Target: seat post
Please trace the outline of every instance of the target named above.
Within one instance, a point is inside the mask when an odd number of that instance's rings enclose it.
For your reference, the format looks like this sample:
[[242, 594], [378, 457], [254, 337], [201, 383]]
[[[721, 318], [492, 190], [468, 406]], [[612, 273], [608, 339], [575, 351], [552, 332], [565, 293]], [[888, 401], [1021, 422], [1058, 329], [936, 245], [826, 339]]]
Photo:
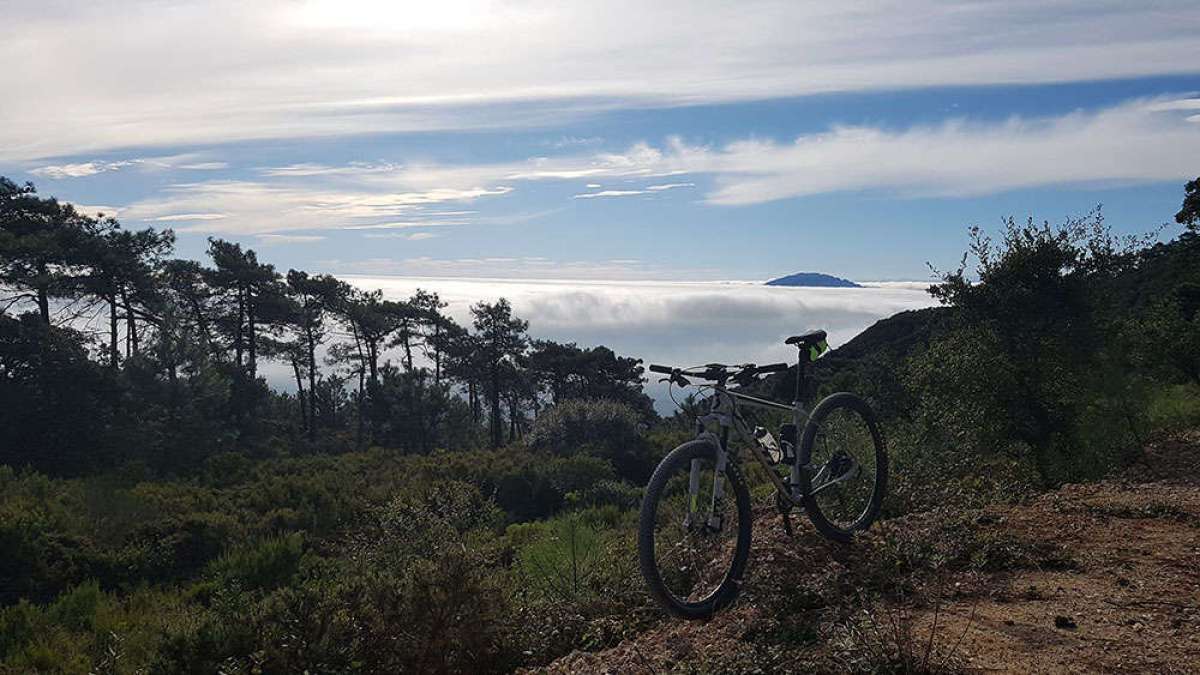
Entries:
[[802, 348], [798, 348], [798, 354], [796, 372], [794, 402], [792, 403], [799, 404], [801, 401], [802, 383], [804, 378], [805, 362], [804, 357], [806, 351]]

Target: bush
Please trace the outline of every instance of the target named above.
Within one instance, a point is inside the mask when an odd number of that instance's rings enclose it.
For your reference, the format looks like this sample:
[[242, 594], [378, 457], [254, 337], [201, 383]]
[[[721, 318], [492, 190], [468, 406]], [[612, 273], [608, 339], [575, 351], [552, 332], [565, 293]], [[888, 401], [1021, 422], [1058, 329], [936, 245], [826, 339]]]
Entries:
[[303, 551], [303, 537], [298, 533], [272, 537], [232, 549], [208, 565], [208, 575], [227, 587], [248, 591], [262, 591], [274, 589], [289, 582], [298, 570]]
[[653, 467], [648, 445], [640, 433], [640, 418], [634, 410], [625, 405], [610, 401], [568, 400], [544, 411], [535, 421], [526, 439], [530, 448], [564, 456], [591, 454], [610, 461], [620, 477], [639, 483], [646, 481]]

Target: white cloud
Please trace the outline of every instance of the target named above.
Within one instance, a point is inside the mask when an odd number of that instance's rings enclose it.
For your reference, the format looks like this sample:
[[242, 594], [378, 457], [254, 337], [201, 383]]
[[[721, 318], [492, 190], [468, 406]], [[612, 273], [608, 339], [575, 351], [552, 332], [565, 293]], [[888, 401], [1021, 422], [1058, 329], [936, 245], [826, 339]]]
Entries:
[[585, 185], [585, 188], [590, 189], [598, 189], [602, 187], [602, 185], [598, 183], [589, 183]]
[[199, 162], [193, 163], [181, 164], [176, 168], [187, 170], [196, 170], [201, 171], [225, 169], [229, 167], [228, 163], [224, 162], [213, 161], [211, 162]]
[[119, 207], [108, 205], [88, 204], [72, 203], [77, 212], [87, 214], [97, 214], [101, 213], [108, 216], [117, 216], [121, 209]]
[[[1055, 117], [1029, 118], [1015, 117], [991, 123], [954, 118], [939, 124], [897, 130], [860, 126], [836, 126], [825, 132], [801, 136], [789, 142], [757, 139], [738, 140], [719, 147], [692, 145], [679, 138], [669, 139], [659, 147], [637, 142], [625, 152], [529, 161], [524, 167], [511, 165], [440, 168], [436, 172], [445, 179], [458, 172], [479, 180], [490, 174], [510, 180], [568, 178], [587, 172], [591, 175], [621, 178], [676, 175], [709, 175], [713, 183], [704, 196], [709, 203], [725, 205], [750, 204], [806, 195], [855, 190], [882, 190], [906, 196], [971, 196], [1039, 186], [1122, 184], [1156, 181], [1174, 181], [1195, 176], [1195, 157], [1200, 156], [1200, 129], [1180, 112], [1193, 109], [1196, 99], [1138, 99], [1095, 111], [1081, 111]], [[689, 181], [578, 194], [577, 198], [619, 197], [693, 186]]]
[[200, 156], [194, 152], [178, 155], [151, 157], [141, 157], [111, 161], [99, 160], [38, 167], [29, 170], [30, 174], [56, 179], [85, 177], [102, 173], [124, 169], [130, 167], [138, 167], [144, 170], [181, 169], [188, 170], [214, 170], [227, 168], [228, 164], [224, 162], [206, 161], [191, 161]]
[[261, 245], [265, 246], [287, 244], [302, 244], [319, 242], [327, 238], [325, 236], [315, 235], [293, 235], [271, 234], [257, 234], [256, 237]]
[[710, 203], [730, 205], [756, 203], [798, 196], [849, 190], [885, 190], [908, 196], [971, 196], [1039, 186], [1114, 184], [1179, 180], [1195, 174], [1195, 159], [1200, 153], [1200, 129], [1179, 115], [1158, 110], [1163, 101], [1134, 101], [1102, 110], [1041, 119], [1012, 118], [995, 124], [953, 119], [938, 125], [895, 131], [866, 127], [837, 127], [825, 133], [799, 137], [790, 143], [750, 140], [733, 143], [718, 150], [694, 147], [683, 160], [716, 174], [716, 186], [706, 197]]
[[885, 0], [865, 6], [759, 0], [737, 3], [708, 0], [585, 3], [541, 0], [519, 3], [445, 1], [419, 4], [361, 0], [266, 0], [249, 4], [232, 0], [113, 1], [89, 4], [49, 0], [10, 5], [0, 28], [0, 61], [23, 64], [0, 72], [0, 89], [8, 93], [0, 110], [0, 160], [15, 161], [116, 148], [219, 143], [258, 138], [310, 137], [357, 133], [541, 125], [605, 109], [749, 100], [832, 92], [948, 86], [1054, 82], [1193, 73], [1200, 44], [1200, 6], [1194, 2], [1118, 3], [975, 2], [950, 6], [936, 0]]
[[[388, 229], [464, 223], [463, 219], [426, 218], [422, 211], [426, 206], [473, 201], [482, 197], [504, 195], [512, 190], [506, 186], [487, 188], [434, 188], [423, 191], [387, 192], [371, 186], [356, 184], [341, 190], [328, 187], [313, 187], [287, 182], [266, 182], [218, 180], [172, 185], [158, 195], [134, 203], [123, 209], [122, 217], [127, 220], [160, 221], [164, 220], [197, 221], [181, 229], [220, 234], [257, 234], [295, 230], [342, 229]], [[219, 214], [209, 211], [214, 205], [222, 208]], [[409, 217], [407, 221], [392, 221], [398, 217]]]
[[369, 233], [362, 235], [366, 238], [375, 239], [402, 239], [412, 241], [418, 241], [430, 239], [437, 237], [438, 235], [434, 233], [428, 232], [400, 233], [401, 232], [383, 232], [381, 233]]
[[[694, 187], [694, 183], [669, 183], [665, 184], [650, 185], [640, 189], [614, 190], [603, 190], [598, 192], [577, 194], [572, 197], [578, 199], [583, 199], [632, 196], [656, 193], [679, 188]], [[680, 173], [680, 171], [673, 171], [670, 173]], [[587, 187], [591, 188], [592, 184]]]
[[584, 146], [594, 146], [603, 143], [604, 139], [599, 137], [586, 137], [564, 136], [549, 144], [555, 148], [562, 148]]
[[645, 194], [646, 190], [605, 190], [598, 192], [577, 194], [572, 197], [576, 199], [583, 199], [630, 196]]
[[[625, 180], [678, 175], [705, 177], [704, 200], [716, 205], [741, 205], [837, 191], [872, 190], [907, 196], [971, 196], [1039, 186], [1125, 184], [1154, 181], [1174, 181], [1195, 176], [1195, 157], [1200, 156], [1200, 126], [1186, 121], [1191, 99], [1132, 100], [1106, 109], [1042, 118], [1013, 118], [991, 122], [951, 119], [939, 124], [900, 129], [842, 126], [786, 141], [745, 139], [718, 146], [694, 145], [673, 137], [656, 147], [645, 142], [632, 144], [626, 151], [533, 158], [524, 161], [468, 165], [354, 163], [341, 166], [306, 164], [262, 169], [262, 180], [183, 183], [122, 209], [123, 219], [196, 221], [188, 229], [220, 233], [252, 234], [290, 230], [345, 229], [388, 230], [469, 224], [511, 224], [550, 214], [554, 210], [506, 216], [482, 216], [460, 206], [509, 194], [522, 182], [572, 180], [584, 175]], [[612, 198], [654, 194], [698, 185], [690, 180], [576, 194], [577, 199]], [[313, 176], [337, 177], [314, 185]]]
[[157, 222], [199, 221], [208, 221], [225, 219], [227, 215], [223, 213], [180, 213], [160, 216], [150, 219]]
[[51, 165], [30, 169], [31, 174], [53, 179], [75, 178], [89, 176], [110, 171], [114, 171], [130, 165], [133, 161], [121, 161], [113, 162], [91, 161], [92, 162], [73, 163], [58, 165]]
[[[1180, 180], [1193, 176], [1200, 149], [1200, 128], [1179, 112], [1193, 109], [1195, 99], [1135, 100], [1100, 110], [1041, 118], [1014, 117], [992, 123], [953, 118], [940, 124], [898, 130], [859, 126], [837, 126], [825, 132], [801, 136], [789, 142], [757, 139], [738, 140], [719, 147], [691, 145], [675, 137], [659, 148], [639, 143], [623, 155], [606, 155], [603, 164], [613, 176], [707, 174], [714, 179], [704, 198], [711, 204], [741, 205], [836, 191], [879, 190], [906, 196], [971, 196], [1024, 188], [1058, 185], [1098, 185]], [[580, 198], [618, 197], [693, 185], [689, 183], [668, 183], [635, 190], [611, 190], [575, 195]]]
[[[760, 364], [795, 360], [795, 349], [782, 343], [786, 336], [817, 327], [829, 331], [831, 344], [837, 347], [879, 319], [901, 311], [934, 305], [933, 299], [921, 289], [902, 287], [851, 289], [807, 289], [767, 287], [757, 283], [582, 280], [564, 281], [546, 280], [414, 278], [347, 275], [346, 280], [363, 289], [381, 289], [388, 298], [407, 298], [419, 287], [436, 293], [450, 304], [446, 311], [459, 322], [470, 322], [469, 307], [476, 302], [507, 298], [512, 302], [515, 314], [529, 321], [533, 336], [588, 345], [604, 344], [623, 355], [641, 358], [650, 363], [690, 365], [715, 361], [733, 363], [752, 361]], [[387, 274], [406, 268], [402, 261], [377, 261]], [[664, 388], [653, 380], [649, 390], [662, 404], [666, 399]], [[613, 261], [614, 266], [637, 270], [636, 261]], [[433, 264], [422, 268], [436, 274]]]

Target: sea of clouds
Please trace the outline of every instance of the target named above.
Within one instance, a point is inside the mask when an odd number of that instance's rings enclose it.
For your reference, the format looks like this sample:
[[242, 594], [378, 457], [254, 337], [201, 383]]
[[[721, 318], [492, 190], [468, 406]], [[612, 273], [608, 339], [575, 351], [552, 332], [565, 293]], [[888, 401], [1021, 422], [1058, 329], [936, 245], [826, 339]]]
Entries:
[[[837, 347], [880, 319], [896, 313], [936, 304], [925, 291], [928, 282], [883, 282], [860, 288], [814, 288], [770, 287], [754, 282], [592, 281], [471, 279], [347, 276], [343, 279], [363, 289], [381, 289], [387, 298], [406, 298], [419, 288], [435, 292], [448, 304], [447, 313], [463, 325], [470, 325], [470, 306], [476, 302], [509, 299], [516, 315], [529, 321], [530, 336], [586, 346], [605, 345], [621, 355], [639, 358], [646, 362], [684, 366], [713, 362], [760, 364], [795, 360], [795, 350], [782, 343], [788, 335], [818, 328], [828, 331], [831, 346]], [[671, 410], [665, 387], [653, 379], [646, 387], [662, 413]]]

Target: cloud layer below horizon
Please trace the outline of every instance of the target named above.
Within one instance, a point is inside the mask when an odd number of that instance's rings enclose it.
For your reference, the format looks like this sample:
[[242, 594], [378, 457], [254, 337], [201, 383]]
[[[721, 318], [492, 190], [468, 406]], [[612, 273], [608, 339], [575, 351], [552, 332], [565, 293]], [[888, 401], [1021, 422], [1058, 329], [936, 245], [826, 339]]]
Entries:
[[[818, 327], [829, 331], [831, 346], [839, 346], [878, 320], [898, 312], [935, 305], [930, 296], [910, 283], [855, 289], [770, 287], [746, 282], [584, 282], [399, 278], [398, 277], [345, 277], [348, 282], [365, 289], [381, 289], [387, 297], [408, 298], [418, 287], [438, 293], [449, 305], [446, 312], [463, 325], [470, 325], [469, 307], [476, 302], [508, 298], [516, 315], [529, 321], [531, 336], [587, 346], [605, 345], [622, 355], [640, 358], [647, 362], [688, 365], [716, 362], [738, 363], [747, 362], [765, 363], [795, 360], [795, 349], [782, 344], [786, 336]], [[665, 388], [654, 381], [646, 386], [662, 412], [670, 412]]]

